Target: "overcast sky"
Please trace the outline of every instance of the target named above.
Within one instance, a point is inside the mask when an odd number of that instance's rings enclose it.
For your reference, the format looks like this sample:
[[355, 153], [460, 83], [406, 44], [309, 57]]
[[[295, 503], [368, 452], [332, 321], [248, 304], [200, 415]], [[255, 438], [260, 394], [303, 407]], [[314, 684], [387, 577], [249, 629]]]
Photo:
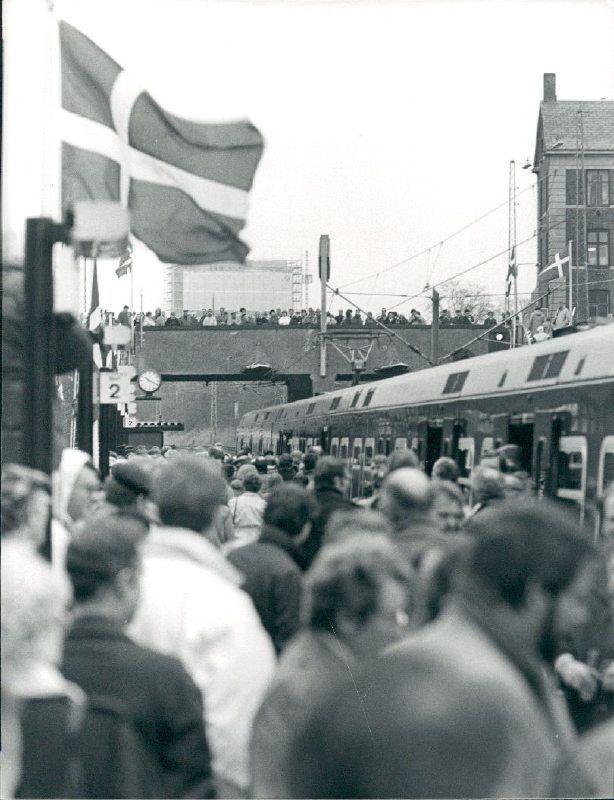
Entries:
[[[502, 208], [439, 248], [439, 241], [507, 199], [509, 159], [517, 163], [518, 240], [532, 236], [535, 226], [535, 176], [521, 165], [532, 158], [543, 72], [556, 72], [558, 99], [614, 99], [614, 3], [610, 0], [577, 0], [369, 2], [279, 2], [236, 0], [64, 0], [55, 7], [134, 75], [168, 111], [194, 119], [211, 120], [248, 116], [261, 130], [268, 144], [256, 176], [244, 238], [251, 247], [250, 257], [302, 259], [308, 250], [312, 269], [317, 269], [317, 247], [322, 232], [331, 235], [333, 285], [341, 287], [365, 277], [348, 289], [366, 294], [351, 296], [363, 308], [375, 310], [399, 301], [378, 293], [412, 293], [498, 253], [507, 246], [507, 208]], [[19, 249], [25, 217], [41, 214], [41, 186], [45, 177], [43, 92], [49, 63], [49, 17], [45, 0], [5, 0], [4, 232], [10, 250]], [[137, 245], [135, 279], [137, 293], [142, 285], [147, 309], [162, 303], [162, 268], [154, 255]], [[503, 255], [465, 276], [493, 293], [503, 293], [508, 260]], [[128, 298], [128, 279], [117, 280], [109, 263], [101, 273], [102, 303], [118, 310]], [[519, 247], [519, 291], [528, 293], [535, 284], [535, 240]], [[431, 253], [389, 269], [432, 244]], [[313, 283], [309, 302], [317, 303], [320, 289]], [[400, 308], [426, 307], [426, 301], [414, 300]], [[348, 304], [334, 300], [332, 310]]]

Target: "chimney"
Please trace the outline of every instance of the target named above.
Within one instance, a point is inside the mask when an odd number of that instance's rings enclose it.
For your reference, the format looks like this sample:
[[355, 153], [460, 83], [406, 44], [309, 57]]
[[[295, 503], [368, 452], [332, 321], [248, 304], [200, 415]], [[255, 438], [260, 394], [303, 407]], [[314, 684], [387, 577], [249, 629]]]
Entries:
[[543, 102], [556, 102], [556, 73], [544, 73], [543, 78]]

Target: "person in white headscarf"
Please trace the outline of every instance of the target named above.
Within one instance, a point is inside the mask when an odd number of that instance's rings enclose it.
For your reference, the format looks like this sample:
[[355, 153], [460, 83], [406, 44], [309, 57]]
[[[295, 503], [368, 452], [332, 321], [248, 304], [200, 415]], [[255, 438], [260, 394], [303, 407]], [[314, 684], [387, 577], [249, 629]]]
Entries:
[[78, 449], [66, 448], [62, 454], [58, 470], [54, 473], [53, 490], [52, 553], [52, 562], [56, 568], [63, 570], [70, 531], [72, 527], [89, 513], [94, 511], [103, 503], [104, 495], [99, 475], [88, 454]]

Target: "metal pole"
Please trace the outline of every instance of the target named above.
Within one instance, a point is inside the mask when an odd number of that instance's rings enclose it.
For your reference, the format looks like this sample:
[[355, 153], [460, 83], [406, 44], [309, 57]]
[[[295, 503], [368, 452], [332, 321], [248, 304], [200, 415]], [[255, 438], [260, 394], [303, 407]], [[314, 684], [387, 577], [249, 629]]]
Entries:
[[569, 295], [569, 308], [570, 316], [572, 315], [573, 307], [573, 279], [572, 256], [572, 242], [571, 239], [568, 243], [569, 269], [569, 279], [568, 283]]
[[326, 293], [327, 283], [330, 277], [330, 241], [327, 235], [320, 236], [319, 263], [319, 271], [321, 286], [320, 308], [321, 312], [320, 325], [320, 378], [326, 377], [326, 344], [327, 322]]
[[93, 362], [89, 362], [87, 366], [83, 366], [78, 372], [77, 418], [76, 423], [77, 431], [76, 444], [77, 448], [87, 453], [91, 456], [93, 455]]
[[[111, 412], [116, 408], [109, 404], [101, 403], [99, 406], [98, 447], [98, 469], [103, 479], [108, 475], [109, 469], [110, 431], [111, 420], [110, 417]], [[102, 367], [99, 372], [107, 372], [112, 371], [110, 368]]]
[[518, 293], [517, 279], [518, 269], [518, 260], [516, 248], [516, 194], [515, 171], [515, 162], [512, 160], [512, 197], [513, 201], [512, 216], [512, 226], [514, 261], [513, 283], [514, 295], [514, 324], [513, 328], [514, 342], [514, 347], [518, 346]]
[[434, 366], [438, 364], [439, 340], [439, 306], [440, 294], [433, 288], [432, 299], [432, 314], [431, 337], [431, 361]]
[[26, 465], [51, 475], [53, 464], [53, 434], [52, 400], [54, 391], [55, 355], [55, 324], [53, 314], [53, 287], [52, 254], [55, 224], [48, 218], [29, 218], [26, 227], [24, 292], [25, 308], [29, 318], [24, 327], [24, 374], [23, 417], [24, 445], [23, 460]]
[[142, 351], [143, 345], [144, 330], [144, 326], [143, 322], [144, 320], [143, 305], [143, 292], [141, 287], [140, 294], [140, 312], [141, 316], [140, 327], [140, 334], [139, 338], [140, 342], [140, 348]]

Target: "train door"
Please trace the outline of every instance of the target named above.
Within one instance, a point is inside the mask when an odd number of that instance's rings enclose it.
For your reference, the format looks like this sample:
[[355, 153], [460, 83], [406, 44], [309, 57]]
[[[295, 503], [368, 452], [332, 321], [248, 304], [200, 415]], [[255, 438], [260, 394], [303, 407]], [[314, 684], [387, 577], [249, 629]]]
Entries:
[[441, 425], [436, 425], [430, 424], [427, 420], [423, 420], [418, 425], [419, 447], [419, 457], [422, 466], [427, 475], [431, 475], [432, 467], [436, 460], [440, 457], [443, 443], [443, 429]]
[[455, 420], [452, 427], [449, 456], [457, 463], [459, 470], [459, 474], [461, 478], [467, 478], [475, 463], [475, 443], [473, 437], [466, 436], [466, 430], [467, 426], [465, 420]]
[[524, 416], [510, 421], [508, 428], [508, 436], [507, 440], [509, 444], [517, 445], [520, 449], [521, 453], [521, 461], [522, 467], [527, 473], [532, 474], [534, 429], [533, 421], [527, 422]]
[[351, 474], [352, 480], [351, 493], [351, 497], [358, 497], [362, 496], [362, 483], [364, 462], [363, 457], [363, 446], [362, 438], [358, 437], [353, 439], [351, 459]]
[[330, 434], [328, 428], [324, 427], [321, 432], [319, 439], [319, 443], [321, 447], [324, 454], [328, 454], [330, 446]]
[[[602, 498], [607, 487], [614, 482], [614, 435], [609, 435], [604, 438], [601, 445], [599, 456], [597, 483], [597, 497]], [[595, 535], [597, 541], [600, 535], [602, 516], [600, 512], [597, 519]]]
[[561, 436], [558, 446], [558, 469], [556, 489], [556, 497], [572, 506], [579, 512], [580, 524], [584, 523], [587, 476], [587, 463], [588, 451], [586, 438], [582, 436]]

